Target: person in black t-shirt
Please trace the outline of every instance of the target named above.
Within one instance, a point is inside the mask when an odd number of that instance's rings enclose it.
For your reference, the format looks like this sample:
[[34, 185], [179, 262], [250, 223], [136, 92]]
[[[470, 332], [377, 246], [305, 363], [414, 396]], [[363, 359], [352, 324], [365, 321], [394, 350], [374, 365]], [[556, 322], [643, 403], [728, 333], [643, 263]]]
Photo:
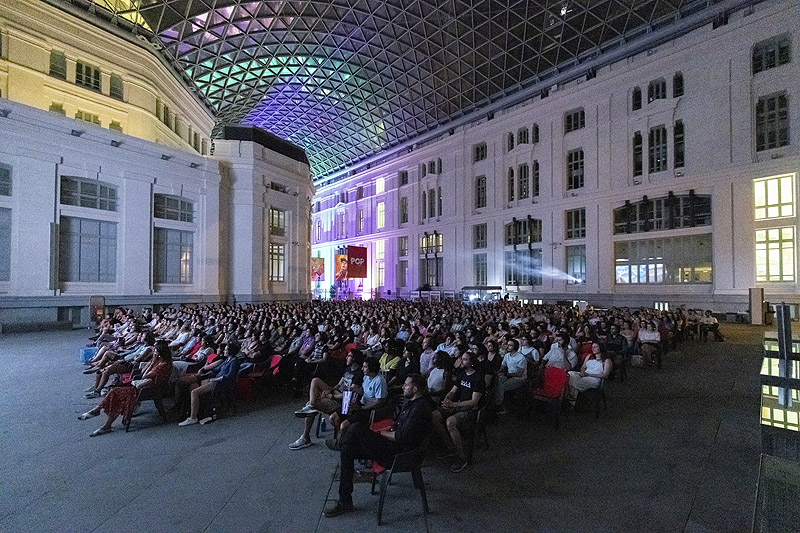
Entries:
[[457, 376], [455, 385], [445, 397], [440, 407], [433, 415], [436, 429], [444, 443], [452, 443], [452, 450], [442, 454], [441, 458], [457, 456], [451, 467], [451, 472], [462, 472], [467, 465], [467, 461], [463, 445], [461, 432], [471, 426], [474, 421], [474, 414], [485, 391], [486, 386], [483, 375], [475, 370], [474, 365], [477, 356], [472, 352], [468, 351], [462, 354], [461, 361], [463, 372]]

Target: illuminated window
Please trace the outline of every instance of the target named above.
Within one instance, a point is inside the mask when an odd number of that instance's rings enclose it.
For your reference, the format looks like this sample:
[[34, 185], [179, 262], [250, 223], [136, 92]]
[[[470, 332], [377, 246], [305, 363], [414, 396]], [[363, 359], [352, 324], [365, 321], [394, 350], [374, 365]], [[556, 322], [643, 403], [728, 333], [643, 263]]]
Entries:
[[269, 257], [268, 261], [269, 271], [269, 282], [283, 282], [285, 278], [285, 245], [283, 244], [270, 243], [269, 248]]
[[481, 253], [473, 255], [474, 275], [474, 285], [484, 286], [487, 285], [487, 270], [488, 272], [487, 263], [487, 253]]
[[375, 184], [376, 194], [381, 194], [385, 192], [385, 179], [381, 177], [382, 178], [377, 178]]
[[380, 201], [377, 205], [377, 229], [382, 229], [385, 225], [385, 203]]
[[382, 288], [385, 284], [385, 265], [382, 261], [377, 264], [377, 286]]
[[284, 236], [286, 232], [286, 213], [282, 210], [274, 208], [270, 208], [269, 213], [269, 229], [271, 235]]
[[363, 232], [364, 230], [364, 213], [362, 209], [358, 209], [358, 232], [359, 234]]
[[385, 257], [385, 240], [376, 240], [375, 243], [375, 260], [383, 260]]
[[756, 281], [762, 282], [783, 281], [795, 281], [794, 226], [756, 230]]
[[770, 177], [754, 180], [754, 197], [755, 219], [760, 220], [794, 216], [795, 193], [794, 174]]
[[614, 247], [616, 284], [667, 284], [712, 283], [712, 238], [710, 234], [693, 235], [615, 242]]
[[192, 284], [193, 233], [189, 232], [163, 228], [154, 228], [153, 263], [153, 273], [155, 283], [179, 284]]
[[322, 230], [321, 222], [319, 219], [316, 224], [316, 241], [319, 242], [321, 241], [321, 228]]

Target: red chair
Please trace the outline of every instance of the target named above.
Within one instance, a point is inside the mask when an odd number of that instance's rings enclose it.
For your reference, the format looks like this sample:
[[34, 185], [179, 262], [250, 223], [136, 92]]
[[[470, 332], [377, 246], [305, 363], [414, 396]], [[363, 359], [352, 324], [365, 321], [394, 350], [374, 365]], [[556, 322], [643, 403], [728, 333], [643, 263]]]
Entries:
[[532, 390], [532, 397], [534, 401], [544, 403], [555, 428], [559, 427], [561, 409], [569, 379], [567, 371], [556, 367], [546, 367], [544, 370], [543, 384], [541, 388]]
[[236, 393], [238, 397], [249, 400], [253, 400], [255, 387], [259, 384], [276, 379], [279, 372], [279, 366], [282, 356], [280, 355], [273, 355], [268, 364], [264, 363], [257, 364], [251, 372], [243, 376], [237, 378], [236, 385]]

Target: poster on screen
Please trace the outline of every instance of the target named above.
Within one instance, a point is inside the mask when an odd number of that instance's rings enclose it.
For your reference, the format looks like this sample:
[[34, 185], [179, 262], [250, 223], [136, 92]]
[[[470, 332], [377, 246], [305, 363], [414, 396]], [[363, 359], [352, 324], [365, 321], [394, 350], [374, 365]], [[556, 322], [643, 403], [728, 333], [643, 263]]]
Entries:
[[311, 282], [324, 281], [325, 267], [324, 258], [318, 257], [311, 257]]

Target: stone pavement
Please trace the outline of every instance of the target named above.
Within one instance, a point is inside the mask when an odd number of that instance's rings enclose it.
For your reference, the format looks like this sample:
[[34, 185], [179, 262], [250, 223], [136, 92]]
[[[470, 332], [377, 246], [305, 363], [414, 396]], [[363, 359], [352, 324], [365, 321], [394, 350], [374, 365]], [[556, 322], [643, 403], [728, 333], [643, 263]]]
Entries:
[[[608, 409], [599, 420], [586, 410], [575, 412], [554, 431], [539, 414], [524, 422], [508, 414], [489, 427], [490, 449], [476, 449], [474, 464], [459, 475], [450, 473], [445, 462], [431, 459], [423, 470], [431, 509], [427, 520], [408, 474], [398, 475], [389, 490], [381, 531], [743, 531], [751, 528], [759, 455], [759, 398], [760, 340], [763, 328], [723, 324], [728, 343], [687, 344], [666, 355], [663, 369], [630, 369], [627, 382], [608, 384]], [[75, 354], [88, 335], [85, 330], [0, 336], [0, 532], [97, 532], [376, 531], [377, 496], [369, 495], [369, 484], [355, 484], [356, 512], [329, 520], [321, 515], [328, 499], [335, 500], [338, 456], [318, 442], [310, 448], [291, 452], [287, 447], [302, 431], [292, 411], [304, 403], [277, 395], [265, 401], [239, 405], [239, 413], [208, 425], [179, 428], [175, 423], [161, 424], [150, 401], [126, 434], [118, 425], [111, 434], [89, 439], [89, 433], [101, 425], [100, 418], [78, 422], [77, 416], [96, 404], [79, 392], [90, 384]]]

